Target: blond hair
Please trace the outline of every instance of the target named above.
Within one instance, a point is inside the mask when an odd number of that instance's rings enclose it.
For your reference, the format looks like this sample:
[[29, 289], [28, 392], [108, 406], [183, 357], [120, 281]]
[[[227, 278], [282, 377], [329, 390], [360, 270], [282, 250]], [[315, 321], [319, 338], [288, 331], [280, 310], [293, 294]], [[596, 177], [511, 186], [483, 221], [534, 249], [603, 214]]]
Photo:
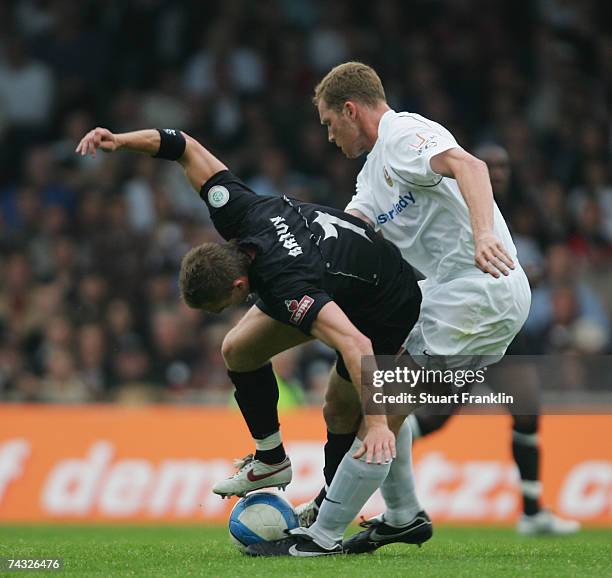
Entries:
[[316, 107], [321, 100], [331, 109], [339, 112], [347, 101], [356, 101], [369, 106], [373, 106], [386, 101], [385, 93], [380, 78], [373, 68], [360, 62], [353, 61], [341, 64], [333, 68], [316, 86], [313, 101]]

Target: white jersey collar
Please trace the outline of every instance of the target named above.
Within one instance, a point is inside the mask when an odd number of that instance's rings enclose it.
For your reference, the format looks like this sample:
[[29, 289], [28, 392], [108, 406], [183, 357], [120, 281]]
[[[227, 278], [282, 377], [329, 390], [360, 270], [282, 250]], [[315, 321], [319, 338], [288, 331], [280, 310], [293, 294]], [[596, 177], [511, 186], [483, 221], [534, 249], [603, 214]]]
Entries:
[[374, 144], [374, 145], [368, 154], [368, 156], [373, 152], [374, 152], [378, 145], [384, 140], [383, 136], [389, 123], [393, 117], [397, 113], [392, 109], [390, 109], [381, 116], [378, 127], [378, 132], [377, 139]]
[[392, 108], [383, 114], [379, 122], [378, 133], [380, 139], [381, 134], [385, 131], [388, 124], [396, 113]]

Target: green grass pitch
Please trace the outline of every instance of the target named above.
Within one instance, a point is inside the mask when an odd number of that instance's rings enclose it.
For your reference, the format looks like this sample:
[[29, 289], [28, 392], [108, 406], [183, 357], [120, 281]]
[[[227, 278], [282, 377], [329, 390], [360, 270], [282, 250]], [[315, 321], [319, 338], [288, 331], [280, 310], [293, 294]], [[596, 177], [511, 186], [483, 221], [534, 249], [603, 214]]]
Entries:
[[12, 577], [49, 575], [92, 576], [163, 576], [250, 577], [315, 577], [354, 578], [363, 576], [387, 578], [403, 576], [422, 577], [540, 577], [612, 576], [611, 554], [612, 530], [600, 529], [587, 529], [575, 536], [563, 538], [521, 538], [510, 528], [436, 527], [433, 539], [420, 549], [414, 546], [388, 546], [371, 555], [349, 556], [309, 559], [253, 559], [240, 554], [230, 541], [225, 527], [191, 527], [81, 526], [0, 526], [0, 557], [64, 557], [65, 569], [53, 573], [20, 571], [3, 574]]

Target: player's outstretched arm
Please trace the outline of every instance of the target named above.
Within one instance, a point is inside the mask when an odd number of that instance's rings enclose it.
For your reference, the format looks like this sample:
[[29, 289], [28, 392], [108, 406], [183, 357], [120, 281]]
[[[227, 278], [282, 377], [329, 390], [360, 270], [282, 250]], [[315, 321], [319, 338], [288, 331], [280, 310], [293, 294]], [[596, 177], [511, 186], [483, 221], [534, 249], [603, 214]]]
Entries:
[[464, 198], [469, 210], [475, 246], [475, 264], [479, 269], [497, 278], [509, 274], [508, 268], [514, 269], [514, 262], [499, 239], [493, 232], [493, 195], [488, 170], [486, 164], [461, 148], [455, 147], [432, 157], [430, 163], [432, 170], [441, 175], [455, 179]]
[[182, 165], [188, 179], [195, 191], [199, 192], [203, 184], [220, 171], [227, 170], [227, 166], [218, 159], [196, 140], [185, 133], [182, 134], [186, 140], [185, 154], [177, 161]]
[[127, 150], [179, 162], [185, 171], [186, 175], [193, 187], [198, 192], [204, 183], [215, 174], [227, 168], [224, 164], [192, 137], [183, 132], [176, 129], [150, 129], [116, 134], [105, 128], [97, 127], [86, 134], [76, 148], [75, 152], [84, 156], [90, 154], [95, 157], [97, 149], [107, 152], [114, 152], [120, 150]]
[[[340, 352], [344, 360], [352, 381], [360, 398], [362, 388], [361, 365], [362, 357], [374, 355], [370, 340], [356, 328], [337, 304], [332, 301], [326, 304], [319, 312], [310, 330], [313, 336]], [[388, 426], [386, 415], [365, 415], [364, 420], [366, 431], [362, 446], [353, 457], [358, 458], [365, 454], [367, 463], [374, 461], [378, 463], [387, 462], [396, 457], [395, 437]]]

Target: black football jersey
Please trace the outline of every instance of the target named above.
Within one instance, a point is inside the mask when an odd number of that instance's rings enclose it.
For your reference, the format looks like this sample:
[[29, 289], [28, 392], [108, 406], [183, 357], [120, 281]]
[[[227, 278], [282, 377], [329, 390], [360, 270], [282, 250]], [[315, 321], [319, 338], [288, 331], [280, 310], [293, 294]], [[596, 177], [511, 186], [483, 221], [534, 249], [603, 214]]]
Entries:
[[360, 219], [336, 209], [281, 197], [258, 196], [229, 171], [221, 171], [206, 182], [199, 193], [209, 209], [214, 226], [226, 240], [237, 238], [242, 245], [256, 247], [256, 255], [249, 271], [250, 285], [264, 303], [263, 310], [278, 321], [296, 326], [309, 335], [312, 324], [321, 308], [330, 301], [336, 302], [354, 324], [367, 335], [377, 327], [402, 326], [407, 334], [416, 319], [420, 302], [420, 293], [413, 270], [404, 260], [396, 247], [375, 233], [373, 228]]

